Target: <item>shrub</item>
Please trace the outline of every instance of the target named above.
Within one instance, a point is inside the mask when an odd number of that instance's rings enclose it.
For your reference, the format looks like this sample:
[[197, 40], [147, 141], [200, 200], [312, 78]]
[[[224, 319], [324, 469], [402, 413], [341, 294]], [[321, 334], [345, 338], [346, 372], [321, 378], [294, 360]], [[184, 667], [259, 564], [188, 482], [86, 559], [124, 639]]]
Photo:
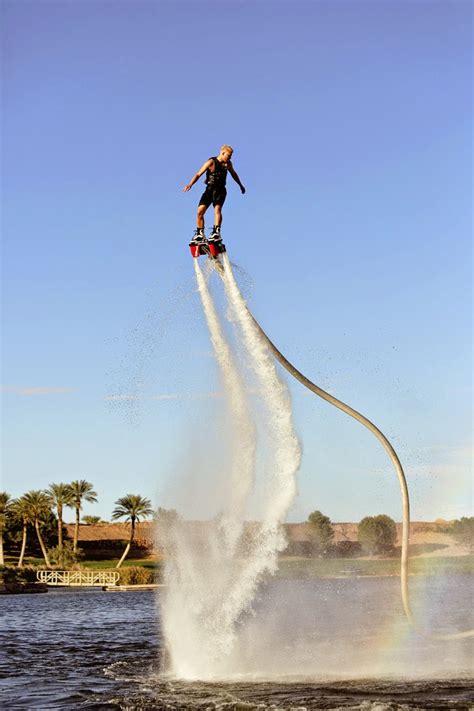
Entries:
[[310, 533], [312, 542], [314, 546], [315, 552], [326, 552], [331, 543], [334, 536], [334, 531], [332, 527], [330, 519], [319, 511], [313, 511], [308, 517], [308, 521], [310, 525]]
[[454, 521], [450, 527], [449, 532], [459, 544], [469, 547], [472, 552], [474, 545], [474, 517], [462, 517], [462, 518]]
[[361, 555], [362, 548], [359, 542], [347, 540], [344, 540], [330, 546], [330, 556], [338, 558], [353, 558]]
[[132, 567], [127, 567], [120, 570], [120, 576], [118, 584], [125, 585], [140, 585], [154, 583], [154, 576], [152, 571], [141, 566], [130, 566]]
[[73, 549], [73, 543], [69, 541], [65, 541], [63, 544], [62, 550], [58, 545], [48, 551], [51, 564], [56, 567], [69, 569], [75, 567], [84, 557], [84, 551], [79, 547], [75, 553]]
[[37, 580], [36, 574], [38, 569], [36, 566], [27, 566], [20, 568], [8, 566], [4, 566], [0, 568], [0, 582], [7, 583], [23, 583], [36, 582]]
[[392, 552], [396, 541], [397, 533], [396, 524], [389, 516], [383, 515], [379, 515], [374, 517], [366, 517], [361, 520], [358, 527], [358, 540], [362, 547], [372, 555], [375, 553], [387, 553]]

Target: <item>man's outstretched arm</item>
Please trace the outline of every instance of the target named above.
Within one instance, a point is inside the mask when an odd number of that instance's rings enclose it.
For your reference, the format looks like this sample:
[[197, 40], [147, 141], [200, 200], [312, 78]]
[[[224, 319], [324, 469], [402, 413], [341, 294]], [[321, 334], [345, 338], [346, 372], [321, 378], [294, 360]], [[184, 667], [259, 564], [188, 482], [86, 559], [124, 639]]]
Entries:
[[230, 164], [228, 169], [231, 175], [234, 180], [239, 186], [241, 190], [242, 194], [243, 194], [247, 191], [241, 182], [239, 177], [234, 168], [232, 164]]
[[208, 159], [202, 166], [199, 170], [192, 178], [188, 184], [182, 189], [183, 193], [189, 191], [192, 187], [212, 164], [212, 159]]

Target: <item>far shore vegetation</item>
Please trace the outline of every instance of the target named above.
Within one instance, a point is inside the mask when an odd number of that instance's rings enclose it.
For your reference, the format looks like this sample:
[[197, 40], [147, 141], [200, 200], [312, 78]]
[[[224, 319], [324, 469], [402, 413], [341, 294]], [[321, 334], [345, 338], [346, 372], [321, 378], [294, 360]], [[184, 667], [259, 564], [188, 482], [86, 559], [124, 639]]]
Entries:
[[[163, 532], [181, 518], [176, 511], [161, 508], [154, 510], [149, 499], [137, 494], [128, 494], [117, 499], [111, 515], [112, 521], [124, 521], [128, 530], [125, 540], [101, 541], [81, 541], [80, 526], [115, 526], [94, 515], [80, 516], [84, 502], [95, 503], [98, 498], [92, 484], [83, 479], [68, 483], [51, 484], [47, 489], [30, 491], [14, 500], [5, 492], [0, 492], [0, 574], [3, 579], [17, 575], [18, 579], [31, 582], [38, 568], [57, 569], [120, 569], [120, 583], [130, 585], [161, 581], [162, 556], [167, 554], [164, 545], [159, 553], [136, 538], [138, 523], [152, 519]], [[281, 556], [277, 575], [292, 577], [339, 577], [363, 575], [399, 575], [400, 550], [397, 546], [397, 527], [393, 519], [383, 514], [364, 517], [350, 534], [342, 524], [334, 524], [321, 511], [313, 511], [307, 519], [304, 539], [291, 541]], [[464, 517], [455, 521], [426, 524], [431, 532], [448, 534], [458, 545], [465, 547], [466, 555], [443, 555], [444, 546], [433, 546], [437, 551], [423, 557], [410, 557], [410, 574], [433, 575], [441, 573], [474, 573], [474, 517]], [[245, 556], [246, 547], [251, 545], [254, 530], [258, 523], [249, 523], [242, 537], [241, 555]], [[64, 510], [73, 509], [75, 522], [69, 525], [64, 523]], [[335, 534], [336, 525], [338, 529], [337, 541]]]
[[[357, 559], [288, 557], [282, 556], [279, 560], [279, 565], [275, 576], [286, 578], [319, 578], [373, 576], [398, 576], [400, 571], [400, 558], [361, 558]], [[409, 564], [409, 575], [434, 576], [442, 574], [474, 574], [474, 554], [459, 556], [444, 556], [411, 558]], [[163, 559], [158, 557], [151, 557], [146, 559], [131, 559], [126, 561], [121, 569], [120, 584], [128, 584], [126, 571], [140, 569], [150, 572], [145, 582], [161, 582]], [[83, 560], [80, 569], [109, 570], [116, 568], [116, 560]], [[28, 557], [25, 561], [25, 569], [36, 570], [45, 566], [42, 558]], [[5, 566], [12, 569], [15, 564], [14, 557], [6, 556]]]

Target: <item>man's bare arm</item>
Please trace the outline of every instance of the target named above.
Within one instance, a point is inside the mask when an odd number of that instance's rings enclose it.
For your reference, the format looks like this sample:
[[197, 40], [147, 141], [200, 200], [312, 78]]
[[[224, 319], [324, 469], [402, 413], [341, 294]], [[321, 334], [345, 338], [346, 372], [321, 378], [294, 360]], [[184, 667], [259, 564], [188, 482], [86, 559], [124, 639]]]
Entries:
[[242, 193], [243, 195], [246, 191], [245, 187], [242, 184], [238, 175], [233, 167], [234, 166], [230, 163], [228, 169], [231, 175], [234, 180], [240, 187]]
[[189, 191], [192, 187], [212, 164], [213, 163], [212, 159], [208, 159], [202, 166], [199, 170], [192, 178], [188, 184], [184, 187], [182, 191], [185, 192]]

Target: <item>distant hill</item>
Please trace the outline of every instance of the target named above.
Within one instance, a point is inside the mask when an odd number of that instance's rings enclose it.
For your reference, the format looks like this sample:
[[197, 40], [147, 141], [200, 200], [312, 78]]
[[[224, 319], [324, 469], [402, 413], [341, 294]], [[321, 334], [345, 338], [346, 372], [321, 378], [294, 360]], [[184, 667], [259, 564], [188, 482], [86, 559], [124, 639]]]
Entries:
[[[463, 547], [458, 545], [448, 533], [449, 521], [439, 520], [432, 522], [411, 522], [410, 527], [410, 555], [464, 555], [468, 551]], [[129, 525], [122, 523], [99, 523], [97, 524], [80, 524], [78, 542], [88, 555], [96, 551], [103, 555], [107, 551], [114, 556], [129, 536]], [[154, 522], [147, 521], [137, 524], [135, 542], [133, 551], [135, 555], [147, 556], [159, 551], [159, 533]], [[311, 542], [310, 525], [306, 522], [284, 524], [289, 546], [282, 555], [304, 555], [305, 544]], [[358, 523], [350, 522], [333, 524], [335, 544], [344, 541], [357, 542]], [[193, 528], [197, 538], [206, 535], [207, 521], [191, 521], [186, 524]], [[68, 538], [73, 538], [74, 524], [65, 524]], [[401, 523], [397, 523], [397, 545], [401, 545]]]

